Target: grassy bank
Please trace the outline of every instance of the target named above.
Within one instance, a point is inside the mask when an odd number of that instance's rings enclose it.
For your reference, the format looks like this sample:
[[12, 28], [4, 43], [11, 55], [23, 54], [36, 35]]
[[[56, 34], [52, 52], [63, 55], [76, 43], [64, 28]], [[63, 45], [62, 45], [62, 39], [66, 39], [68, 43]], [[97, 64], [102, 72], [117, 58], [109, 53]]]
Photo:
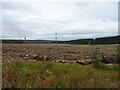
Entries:
[[59, 63], [44, 61], [40, 62], [33, 62], [35, 63], [29, 62], [11, 62], [13, 63], [5, 62], [3, 64], [3, 88], [7, 88], [6, 87], [10, 88], [14, 87], [15, 88], [115, 88], [117, 87], [118, 77], [118, 71], [111, 68], [112, 69], [97, 69], [90, 65], [83, 66], [78, 64], [72, 63]]

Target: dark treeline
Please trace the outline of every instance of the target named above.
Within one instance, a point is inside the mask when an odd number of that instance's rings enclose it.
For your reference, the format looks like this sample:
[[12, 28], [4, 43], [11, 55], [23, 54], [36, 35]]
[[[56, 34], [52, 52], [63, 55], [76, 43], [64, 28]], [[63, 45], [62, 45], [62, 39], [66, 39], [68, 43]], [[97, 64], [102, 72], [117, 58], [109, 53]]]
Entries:
[[120, 36], [114, 36], [112, 37], [108, 37], [100, 38], [96, 38], [94, 43], [97, 44], [120, 44], [120, 40], [119, 42], [120, 38]]
[[[92, 38], [84, 39], [71, 40], [67, 41], [57, 41], [57, 43], [66, 44], [120, 44], [120, 40], [119, 42], [120, 38], [120, 36], [112, 36], [110, 37], [105, 37], [93, 39]], [[46, 40], [2, 40], [2, 43], [39, 43], [48, 44], [52, 43], [52, 44], [56, 43], [56, 41]]]
[[113, 36], [111, 37], [104, 37], [93, 39], [84, 39], [72, 40], [68, 41], [68, 43], [75, 44], [120, 44], [120, 40], [119, 42], [120, 38], [120, 36]]
[[2, 43], [45, 43], [48, 44], [46, 43], [51, 43], [51, 41], [45, 40], [2, 40]]

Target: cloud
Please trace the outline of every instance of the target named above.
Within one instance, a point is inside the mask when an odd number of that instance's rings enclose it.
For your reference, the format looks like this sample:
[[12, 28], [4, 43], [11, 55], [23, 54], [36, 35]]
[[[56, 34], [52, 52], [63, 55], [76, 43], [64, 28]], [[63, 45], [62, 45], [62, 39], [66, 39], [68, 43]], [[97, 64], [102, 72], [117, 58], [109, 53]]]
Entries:
[[101, 3], [95, 2], [69, 2], [51, 3], [53, 2], [47, 3], [26, 3], [4, 2], [1, 9], [0, 10], [3, 10], [2, 17], [2, 23], [3, 30], [2, 37], [3, 39], [7, 38], [14, 39], [24, 39], [22, 38], [26, 37], [29, 39], [37, 39], [54, 40], [55, 36], [54, 35], [57, 31], [58, 35], [58, 39], [61, 40], [79, 39], [82, 38], [94, 38], [104, 36], [108, 36], [117, 35], [118, 33], [118, 6], [117, 2], [99, 2]]

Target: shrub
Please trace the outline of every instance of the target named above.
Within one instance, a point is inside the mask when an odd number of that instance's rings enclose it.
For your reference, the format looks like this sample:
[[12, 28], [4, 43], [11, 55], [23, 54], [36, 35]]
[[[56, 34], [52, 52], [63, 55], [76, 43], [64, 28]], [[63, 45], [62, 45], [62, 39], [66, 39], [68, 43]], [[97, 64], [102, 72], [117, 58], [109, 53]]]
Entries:
[[103, 68], [105, 68], [105, 65], [100, 61], [102, 60], [99, 55], [99, 48], [96, 48], [95, 54], [94, 52], [91, 58], [92, 58], [92, 63], [94, 67], [98, 69]]
[[116, 50], [116, 56], [115, 54], [112, 58], [112, 62], [115, 63], [116, 63], [120, 64], [120, 47], [118, 46]]

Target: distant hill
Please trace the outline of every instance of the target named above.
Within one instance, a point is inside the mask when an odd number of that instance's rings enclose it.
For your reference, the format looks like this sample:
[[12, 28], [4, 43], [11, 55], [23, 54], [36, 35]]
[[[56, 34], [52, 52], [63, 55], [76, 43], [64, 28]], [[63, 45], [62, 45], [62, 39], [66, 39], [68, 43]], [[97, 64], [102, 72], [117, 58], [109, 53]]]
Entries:
[[[73, 40], [65, 41], [57, 41], [57, 43], [66, 44], [120, 44], [120, 36], [113, 36], [109, 37], [104, 37], [93, 39], [94, 38], [82, 39]], [[39, 43], [43, 44], [41, 43], [45, 44], [49, 44], [54, 43], [52, 44], [56, 43], [56, 41], [48, 40], [2, 40], [2, 43]]]

